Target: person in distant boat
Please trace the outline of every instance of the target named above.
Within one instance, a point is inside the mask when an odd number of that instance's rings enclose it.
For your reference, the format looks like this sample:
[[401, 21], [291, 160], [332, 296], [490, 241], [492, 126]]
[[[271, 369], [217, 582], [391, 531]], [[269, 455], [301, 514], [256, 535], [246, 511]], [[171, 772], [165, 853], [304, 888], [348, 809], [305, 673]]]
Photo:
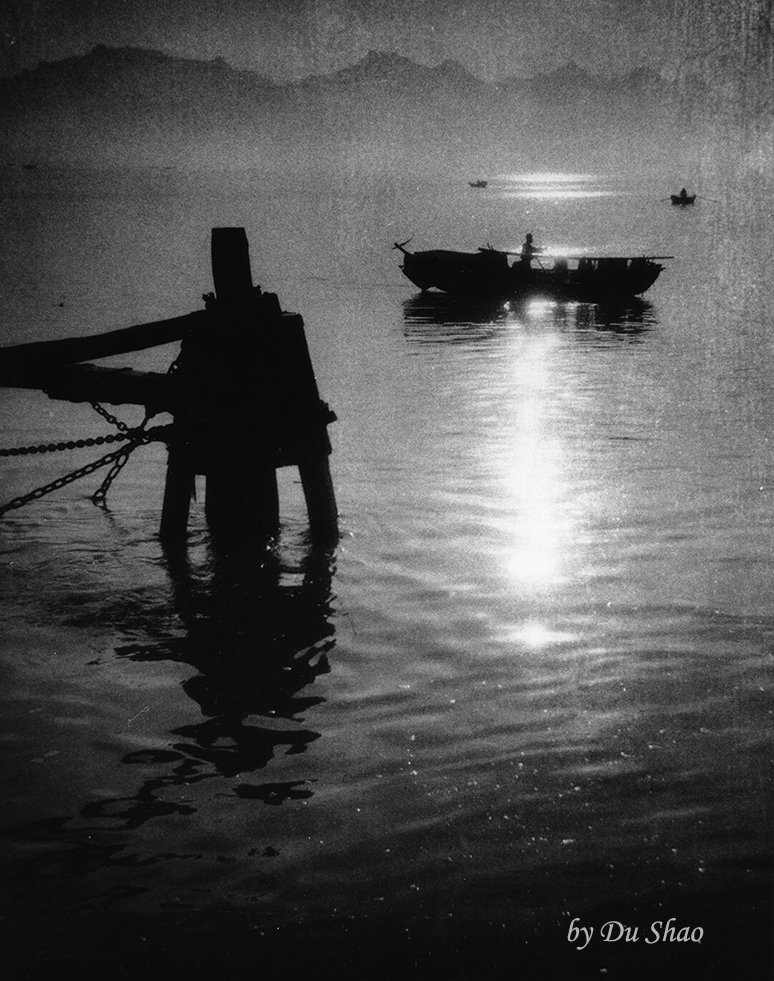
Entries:
[[686, 188], [683, 188], [680, 193], [680, 198], [684, 200], [688, 197]]
[[542, 251], [538, 246], [534, 245], [533, 237], [532, 233], [527, 233], [521, 251], [521, 261], [523, 268], [527, 269], [531, 267], [531, 263], [532, 257]]

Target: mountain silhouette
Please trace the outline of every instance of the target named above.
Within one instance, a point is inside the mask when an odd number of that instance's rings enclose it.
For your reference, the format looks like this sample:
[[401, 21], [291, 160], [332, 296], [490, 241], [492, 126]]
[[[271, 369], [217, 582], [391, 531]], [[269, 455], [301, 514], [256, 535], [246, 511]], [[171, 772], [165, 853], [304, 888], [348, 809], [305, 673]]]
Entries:
[[84, 56], [44, 63], [19, 75], [0, 80], [0, 121], [6, 136], [0, 151], [1, 162], [36, 161], [114, 165], [148, 164], [205, 167], [248, 167], [292, 170], [328, 165], [363, 170], [429, 170], [460, 166], [477, 172], [502, 166], [516, 157], [540, 165], [637, 159], [668, 151], [685, 136], [686, 119], [681, 110], [681, 93], [645, 68], [613, 83], [572, 63], [529, 79], [512, 77], [496, 83], [481, 81], [452, 59], [430, 67], [390, 52], [370, 51], [362, 60], [335, 73], [279, 85], [253, 72], [234, 69], [222, 59], [201, 62], [139, 48], [98, 46]]

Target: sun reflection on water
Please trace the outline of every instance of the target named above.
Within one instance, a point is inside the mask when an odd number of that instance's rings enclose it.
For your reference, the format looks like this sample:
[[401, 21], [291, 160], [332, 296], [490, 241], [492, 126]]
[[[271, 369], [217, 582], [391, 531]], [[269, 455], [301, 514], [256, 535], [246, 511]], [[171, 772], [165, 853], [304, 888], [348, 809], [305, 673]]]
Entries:
[[550, 352], [557, 342], [555, 337], [532, 338], [518, 345], [513, 370], [515, 382], [521, 392], [509, 427], [508, 452], [503, 455], [503, 479], [508, 519], [505, 565], [509, 577], [523, 586], [545, 587], [561, 579], [564, 544], [567, 534], [561, 506], [563, 447], [553, 431], [547, 395], [550, 389]]
[[595, 198], [615, 196], [618, 192], [610, 187], [605, 178], [591, 174], [562, 173], [554, 172], [536, 172], [521, 174], [502, 174], [499, 179], [502, 186], [501, 191], [502, 196], [508, 198], [526, 198], [552, 200], [562, 200], [576, 198]]
[[559, 643], [568, 643], [576, 639], [573, 634], [552, 630], [542, 623], [535, 621], [527, 621], [521, 625], [511, 634], [511, 639], [519, 642], [529, 648], [540, 648]]
[[575, 198], [580, 199], [610, 197], [616, 196], [616, 192], [608, 189], [600, 189], [562, 188], [548, 186], [544, 187], [516, 189], [508, 189], [503, 192], [503, 197], [512, 198], [555, 199], [568, 199]]

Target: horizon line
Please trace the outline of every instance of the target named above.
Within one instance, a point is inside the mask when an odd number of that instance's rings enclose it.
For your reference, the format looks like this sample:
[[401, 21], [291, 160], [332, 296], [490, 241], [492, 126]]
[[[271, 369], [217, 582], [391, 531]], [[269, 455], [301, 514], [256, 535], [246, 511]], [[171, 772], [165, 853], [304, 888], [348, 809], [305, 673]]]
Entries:
[[51, 66], [85, 59], [101, 50], [114, 52], [131, 51], [160, 55], [171, 60], [204, 65], [224, 64], [232, 71], [251, 75], [276, 87], [295, 85], [315, 79], [329, 80], [365, 62], [373, 55], [388, 56], [415, 66], [433, 71], [446, 65], [455, 65], [476, 81], [484, 85], [495, 86], [513, 80], [528, 82], [557, 75], [565, 69], [573, 67], [581, 74], [592, 80], [610, 81], [625, 79], [639, 72], [648, 72], [658, 77], [663, 82], [669, 81], [656, 67], [635, 64], [627, 73], [608, 75], [592, 72], [580, 65], [572, 58], [547, 71], [530, 75], [513, 73], [489, 81], [477, 75], [455, 58], [445, 58], [432, 65], [418, 61], [394, 50], [373, 48], [360, 57], [339, 68], [329, 72], [317, 73], [281, 80], [262, 73], [259, 69], [240, 67], [221, 55], [210, 58], [199, 58], [171, 53], [163, 48], [147, 47], [140, 45], [112, 45], [99, 42], [82, 53], [67, 55], [54, 59], [41, 59], [32, 67], [28, 66], [14, 73], [0, 73], [0, 80], [11, 80], [36, 71], [45, 66]]

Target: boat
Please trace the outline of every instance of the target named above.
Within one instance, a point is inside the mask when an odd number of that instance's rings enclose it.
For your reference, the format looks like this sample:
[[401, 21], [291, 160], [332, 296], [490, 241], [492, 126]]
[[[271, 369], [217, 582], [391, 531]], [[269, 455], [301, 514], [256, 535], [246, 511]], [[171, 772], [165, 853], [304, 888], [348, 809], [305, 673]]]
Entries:
[[633, 256], [565, 256], [535, 255], [530, 263], [522, 262], [520, 254], [485, 246], [472, 253], [439, 249], [411, 253], [406, 247], [409, 241], [393, 244], [404, 256], [401, 268], [405, 276], [423, 292], [435, 289], [462, 299], [517, 299], [539, 297], [561, 300], [596, 303], [626, 300], [641, 295], [651, 287], [665, 267], [657, 260], [670, 259], [674, 257], [649, 255]]
[[684, 188], [679, 194], [673, 194], [670, 196], [672, 205], [691, 205], [695, 203], [696, 194], [688, 195]]
[[473, 188], [486, 188], [488, 184], [488, 181], [481, 179], [474, 181], [469, 181], [469, 186]]

